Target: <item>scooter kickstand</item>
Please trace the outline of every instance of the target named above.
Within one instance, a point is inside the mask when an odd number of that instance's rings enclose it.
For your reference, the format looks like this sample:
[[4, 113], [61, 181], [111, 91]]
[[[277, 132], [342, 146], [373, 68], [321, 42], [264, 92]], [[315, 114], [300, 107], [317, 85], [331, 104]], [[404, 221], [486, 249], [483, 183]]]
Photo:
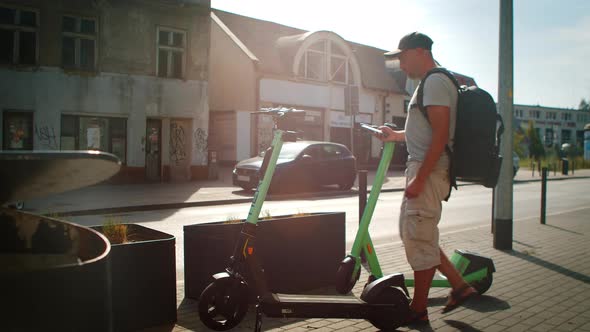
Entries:
[[255, 327], [254, 331], [256, 332], [260, 332], [261, 331], [262, 321], [262, 313], [260, 299], [256, 305], [256, 315], [255, 313], [256, 318], [255, 323]]

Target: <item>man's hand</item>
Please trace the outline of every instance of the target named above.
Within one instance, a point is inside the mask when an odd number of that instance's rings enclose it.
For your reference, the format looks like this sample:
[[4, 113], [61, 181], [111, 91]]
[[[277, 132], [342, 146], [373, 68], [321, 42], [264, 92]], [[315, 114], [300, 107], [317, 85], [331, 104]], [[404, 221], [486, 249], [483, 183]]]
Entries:
[[409, 181], [408, 185], [405, 190], [405, 196], [410, 199], [418, 197], [423, 191], [424, 190], [425, 182], [424, 180], [420, 180], [417, 176]]
[[382, 131], [382, 134], [374, 134], [375, 137], [384, 142], [401, 141], [405, 141], [405, 131], [396, 131], [391, 128], [387, 126], [380, 126], [378, 129]]

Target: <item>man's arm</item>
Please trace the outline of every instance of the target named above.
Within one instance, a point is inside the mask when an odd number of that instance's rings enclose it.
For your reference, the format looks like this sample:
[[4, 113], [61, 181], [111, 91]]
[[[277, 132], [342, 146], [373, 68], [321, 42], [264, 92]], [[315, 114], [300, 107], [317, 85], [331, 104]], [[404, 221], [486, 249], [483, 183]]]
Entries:
[[405, 130], [394, 130], [388, 126], [380, 126], [379, 129], [384, 133], [382, 134], [375, 134], [375, 137], [379, 139], [384, 142], [401, 141], [405, 141]]
[[434, 168], [444, 150], [449, 138], [450, 112], [450, 108], [446, 106], [439, 106], [433, 105], [426, 107], [429, 121], [432, 129], [432, 141], [416, 177], [409, 183], [405, 193], [408, 198], [413, 198], [418, 196], [423, 191], [426, 180]]

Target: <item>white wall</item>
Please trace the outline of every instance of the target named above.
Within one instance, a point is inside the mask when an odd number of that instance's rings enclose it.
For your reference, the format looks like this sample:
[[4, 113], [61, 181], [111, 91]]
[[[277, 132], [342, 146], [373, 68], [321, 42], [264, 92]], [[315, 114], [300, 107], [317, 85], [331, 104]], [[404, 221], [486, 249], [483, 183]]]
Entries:
[[[290, 105], [297, 105], [338, 110], [344, 110], [344, 86], [336, 85], [318, 85], [288, 81], [271, 79], [262, 79], [260, 82], [260, 99], [267, 102]], [[365, 91], [361, 88], [359, 94], [359, 110], [363, 113], [374, 113], [376, 105], [376, 99], [375, 95]]]
[[250, 148], [251, 127], [250, 112], [242, 111], [236, 111], [236, 127], [237, 131], [236, 136], [236, 157], [238, 161], [249, 158], [251, 153]]
[[[34, 139], [34, 149], [48, 149], [59, 150], [61, 114], [70, 114], [124, 117], [128, 119], [127, 128], [127, 166], [145, 166], [145, 153], [143, 149], [143, 141], [145, 134], [146, 117], [173, 118], [194, 118], [193, 131], [200, 127], [206, 135], [208, 128], [208, 116], [207, 81], [160, 79], [150, 76], [127, 75], [108, 73], [101, 73], [95, 76], [88, 75], [66, 74], [60, 69], [43, 67], [35, 71], [17, 71], [0, 69], [0, 109], [34, 110], [34, 124], [36, 128], [43, 128], [55, 133], [55, 140], [41, 140], [37, 135]], [[206, 165], [207, 154], [200, 151], [193, 151], [192, 165]], [[163, 146], [168, 144], [169, 136], [163, 135]], [[190, 143], [195, 149], [195, 141]], [[190, 135], [195, 138], [195, 132]], [[162, 160], [168, 160], [165, 155]]]

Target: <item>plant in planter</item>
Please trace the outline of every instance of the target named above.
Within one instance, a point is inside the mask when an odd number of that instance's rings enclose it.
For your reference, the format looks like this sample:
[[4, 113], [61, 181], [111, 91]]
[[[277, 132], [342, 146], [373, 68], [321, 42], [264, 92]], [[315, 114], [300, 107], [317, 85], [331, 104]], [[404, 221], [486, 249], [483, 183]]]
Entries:
[[175, 237], [171, 235], [140, 225], [129, 223], [123, 223], [119, 220], [110, 218], [101, 226], [93, 226], [92, 228], [104, 234], [111, 243], [111, 270], [113, 309], [113, 325], [115, 331], [130, 331], [175, 322], [177, 318], [176, 314], [176, 277], [175, 254]]
[[109, 240], [111, 244], [122, 244], [127, 242], [127, 225], [121, 223], [112, 219], [108, 219], [103, 225], [102, 230], [103, 235]]
[[[269, 219], [261, 218], [258, 227], [256, 246], [271, 290], [275, 292], [288, 293], [297, 293], [334, 285], [337, 268], [345, 255], [345, 212], [334, 212], [332, 213], [299, 213], [294, 215], [276, 216]], [[197, 224], [184, 226], [185, 298], [198, 299], [201, 292], [211, 281], [211, 276], [224, 270], [232, 253], [243, 225], [243, 219], [238, 223], [217, 222]]]

